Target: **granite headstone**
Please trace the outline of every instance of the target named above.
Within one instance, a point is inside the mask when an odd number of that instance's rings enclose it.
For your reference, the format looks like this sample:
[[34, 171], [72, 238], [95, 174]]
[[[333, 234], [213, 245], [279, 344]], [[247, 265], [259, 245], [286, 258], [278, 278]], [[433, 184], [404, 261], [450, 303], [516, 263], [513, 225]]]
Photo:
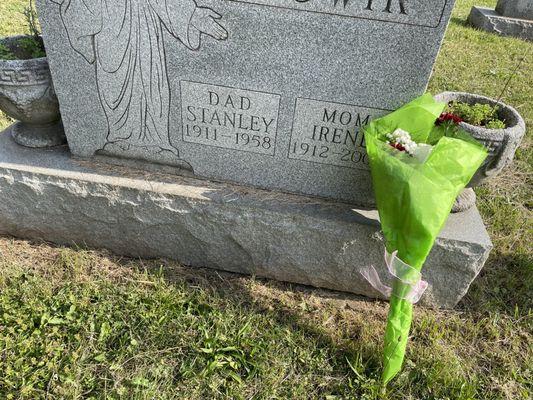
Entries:
[[368, 205], [373, 203], [369, 169], [361, 127], [373, 118], [380, 116], [411, 100], [425, 91], [455, 0], [62, 0], [39, 0], [38, 4], [45, 42], [70, 148], [73, 155], [81, 157], [101, 156], [146, 161], [155, 165], [174, 165], [191, 170], [196, 176]]

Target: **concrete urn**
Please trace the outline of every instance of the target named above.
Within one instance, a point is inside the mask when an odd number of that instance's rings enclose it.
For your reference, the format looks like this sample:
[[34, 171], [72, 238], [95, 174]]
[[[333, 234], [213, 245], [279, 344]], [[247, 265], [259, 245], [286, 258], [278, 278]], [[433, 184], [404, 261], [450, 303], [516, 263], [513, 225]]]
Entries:
[[[17, 120], [11, 130], [13, 138], [18, 144], [29, 147], [38, 148], [57, 146], [66, 143], [66, 139], [61, 121], [58, 100], [56, 96], [52, 81], [47, 58], [5, 60], [0, 58], [0, 109], [9, 116]], [[14, 36], [12, 37], [0, 38], [0, 43], [12, 51], [16, 57], [24, 58], [17, 42], [23, 36]]]
[[484, 127], [471, 125], [463, 122], [459, 126], [485, 145], [489, 151], [489, 155], [484, 163], [476, 173], [467, 188], [461, 193], [454, 205], [452, 212], [461, 212], [467, 210], [475, 204], [476, 198], [475, 194], [472, 188], [480, 185], [485, 181], [497, 175], [507, 166], [513, 161], [515, 153], [521, 142], [525, 134], [526, 130], [525, 122], [518, 112], [512, 107], [496, 100], [483, 96], [474, 94], [459, 92], [446, 92], [436, 95], [435, 100], [447, 103], [455, 101], [471, 104], [487, 104], [499, 106], [499, 116], [506, 124], [506, 129], [488, 129]]

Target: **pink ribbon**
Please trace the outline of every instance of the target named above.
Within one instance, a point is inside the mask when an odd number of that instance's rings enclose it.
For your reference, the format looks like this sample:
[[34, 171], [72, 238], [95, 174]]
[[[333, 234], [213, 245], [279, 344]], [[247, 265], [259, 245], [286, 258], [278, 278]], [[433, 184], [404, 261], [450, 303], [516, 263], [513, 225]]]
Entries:
[[373, 266], [367, 267], [360, 270], [361, 275], [370, 283], [372, 287], [389, 299], [392, 295], [406, 300], [414, 304], [418, 302], [428, 287], [428, 282], [424, 281], [420, 272], [404, 262], [397, 257], [397, 251], [390, 254], [385, 250], [384, 258], [389, 274], [394, 278], [399, 280], [405, 285], [411, 288], [405, 296], [401, 297], [394, 293], [392, 288], [382, 283], [380, 278], [376, 270]]

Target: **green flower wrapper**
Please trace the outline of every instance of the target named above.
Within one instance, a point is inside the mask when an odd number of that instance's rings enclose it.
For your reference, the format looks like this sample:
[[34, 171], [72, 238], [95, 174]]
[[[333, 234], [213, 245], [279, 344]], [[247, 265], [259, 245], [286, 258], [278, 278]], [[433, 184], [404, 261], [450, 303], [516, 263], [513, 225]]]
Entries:
[[[488, 152], [482, 145], [459, 128], [451, 130], [435, 124], [446, 105], [435, 101], [430, 94], [425, 94], [385, 117], [372, 121], [365, 129], [365, 140], [370, 163], [376, 201], [388, 253], [396, 252], [399, 259], [412, 267], [411, 276], [403, 276], [399, 279], [394, 279], [387, 326], [385, 334], [383, 384], [387, 384], [401, 369], [403, 362], [413, 315], [413, 305], [407, 298], [414, 286], [402, 282], [415, 279], [422, 267], [447, 219], [456, 198], [465, 187], [486, 158]], [[410, 156], [391, 147], [385, 136], [398, 128], [409, 132], [413, 141], [434, 146], [429, 156], [423, 163]]]

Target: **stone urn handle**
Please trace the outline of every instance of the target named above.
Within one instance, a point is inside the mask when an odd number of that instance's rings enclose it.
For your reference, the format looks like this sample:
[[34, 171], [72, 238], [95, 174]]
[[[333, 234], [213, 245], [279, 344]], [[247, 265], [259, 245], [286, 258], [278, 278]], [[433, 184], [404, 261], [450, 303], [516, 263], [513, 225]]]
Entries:
[[503, 139], [499, 153], [497, 153], [495, 158], [490, 164], [486, 166], [485, 171], [484, 171], [487, 177], [491, 177], [496, 175], [500, 172], [507, 166], [511, 163], [514, 158], [515, 153], [520, 143], [521, 137], [518, 141], [516, 138], [512, 138], [507, 134]]
[[471, 187], [480, 185], [484, 180], [498, 175], [504, 168], [512, 163], [516, 152], [522, 140], [526, 130], [525, 122], [519, 114], [512, 108], [502, 103], [497, 103], [502, 107], [501, 111], [504, 119], [507, 125], [505, 129], [492, 130], [481, 127], [475, 127], [463, 123], [462, 127], [474, 137], [484, 143], [489, 150], [489, 155], [486, 162], [480, 169], [473, 179], [469, 186]]

